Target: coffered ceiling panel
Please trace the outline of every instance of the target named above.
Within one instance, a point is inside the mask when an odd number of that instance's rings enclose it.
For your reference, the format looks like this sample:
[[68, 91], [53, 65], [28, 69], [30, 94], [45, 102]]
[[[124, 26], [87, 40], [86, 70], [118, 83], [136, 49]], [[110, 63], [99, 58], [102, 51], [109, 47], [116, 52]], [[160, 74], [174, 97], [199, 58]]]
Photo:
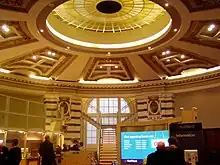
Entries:
[[1, 68], [8, 70], [12, 73], [14, 74], [23, 75], [27, 76], [32, 75], [47, 77], [51, 77], [56, 78], [56, 76], [60, 74], [65, 68], [70, 63], [77, 57], [75, 56], [63, 53], [51, 48], [45, 48], [40, 50], [31, 52], [14, 59], [9, 60], [1, 64]]
[[181, 0], [187, 7], [190, 12], [194, 12], [198, 11], [207, 10], [211, 9], [218, 8], [220, 7], [220, 1], [218, 0]]
[[30, 9], [38, 0], [0, 0], [0, 8], [8, 10], [11, 10], [21, 12], [28, 12]]
[[180, 40], [192, 43], [199, 44], [206, 46], [208, 46], [220, 49], [220, 20], [210, 20], [208, 21], [192, 21], [191, 25], [185, 36]]
[[164, 49], [163, 51], [150, 54], [146, 55], [140, 55], [143, 60], [147, 63], [156, 71], [161, 74], [163, 73], [167, 75], [168, 76], [173, 76], [181, 74], [182, 71], [193, 68], [206, 68], [206, 69], [218, 66], [218, 64], [213, 60], [206, 58], [200, 56], [187, 51], [171, 47], [167, 49]]
[[132, 80], [134, 80], [134, 70], [128, 59], [129, 58], [123, 57], [119, 58], [91, 58], [88, 63], [87, 66], [84, 71], [83, 79], [89, 81], [94, 81], [105, 78], [114, 78], [119, 79], [123, 81]]
[[37, 42], [37, 39], [34, 38], [28, 30], [26, 22], [10, 21], [0, 21], [0, 50], [3, 49], [9, 48], [22, 45], [24, 44], [28, 44], [33, 42]]

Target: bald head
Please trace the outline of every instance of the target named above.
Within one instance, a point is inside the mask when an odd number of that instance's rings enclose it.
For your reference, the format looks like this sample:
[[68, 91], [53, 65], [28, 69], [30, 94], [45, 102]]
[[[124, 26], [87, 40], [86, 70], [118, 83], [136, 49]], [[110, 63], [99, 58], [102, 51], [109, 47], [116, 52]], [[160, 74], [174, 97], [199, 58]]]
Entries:
[[163, 142], [159, 142], [158, 141], [157, 146], [158, 149], [165, 148], [165, 143]]

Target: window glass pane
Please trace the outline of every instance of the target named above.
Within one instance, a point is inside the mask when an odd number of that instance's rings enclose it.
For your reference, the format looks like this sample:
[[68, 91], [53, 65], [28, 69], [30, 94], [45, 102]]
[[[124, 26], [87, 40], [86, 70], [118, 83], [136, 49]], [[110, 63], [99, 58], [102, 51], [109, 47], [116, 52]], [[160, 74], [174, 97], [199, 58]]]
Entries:
[[96, 113], [97, 111], [97, 99], [93, 99], [90, 103], [88, 107], [88, 113]]
[[130, 113], [130, 109], [128, 103], [123, 99], [121, 99], [121, 113]]

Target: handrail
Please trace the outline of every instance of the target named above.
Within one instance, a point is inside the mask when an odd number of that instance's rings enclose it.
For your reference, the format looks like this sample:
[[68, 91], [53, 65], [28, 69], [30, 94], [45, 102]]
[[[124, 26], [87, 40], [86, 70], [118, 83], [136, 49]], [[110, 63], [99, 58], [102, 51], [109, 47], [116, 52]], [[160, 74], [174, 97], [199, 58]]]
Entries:
[[127, 104], [123, 107], [120, 109], [121, 110], [117, 112], [120, 113], [124, 113], [123, 110], [124, 110], [128, 107], [130, 107], [130, 105], [133, 105], [131, 104], [137, 100], [129, 100], [131, 101], [127, 102]]
[[101, 127], [100, 123], [99, 123], [90, 117], [90, 116], [83, 112], [81, 112], [81, 117], [88, 122], [94, 126], [99, 129], [101, 129]]
[[99, 133], [98, 145], [96, 146], [98, 146], [97, 149], [98, 149], [97, 151], [98, 159], [98, 163], [100, 160], [100, 152], [101, 148], [102, 136], [102, 129], [98, 129]]

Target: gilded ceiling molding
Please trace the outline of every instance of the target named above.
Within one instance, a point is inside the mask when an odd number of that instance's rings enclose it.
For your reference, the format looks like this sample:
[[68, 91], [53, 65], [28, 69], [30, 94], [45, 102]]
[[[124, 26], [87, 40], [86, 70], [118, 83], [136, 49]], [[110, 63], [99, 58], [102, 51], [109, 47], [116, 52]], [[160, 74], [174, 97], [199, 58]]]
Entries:
[[184, 5], [186, 5], [186, 6], [190, 12], [195, 12], [200, 11], [213, 9], [218, 8], [220, 8], [220, 1], [218, 0], [181, 0]]
[[38, 40], [34, 38], [30, 32], [29, 31], [27, 27], [27, 22], [21, 21], [2, 21], [1, 19], [0, 23], [0, 27], [5, 26], [9, 29], [8, 30], [6, 33], [3, 29], [4, 28], [0, 28], [0, 50], [9, 48], [23, 45], [28, 44], [35, 42], [39, 41]]
[[90, 58], [90, 60], [88, 62], [86, 67], [83, 72], [84, 73], [82, 76], [84, 80], [89, 81], [96, 81], [100, 79], [107, 78], [111, 78], [120, 79], [121, 81], [125, 81], [134, 80], [134, 70], [127, 57], [120, 57], [116, 58]]
[[169, 48], [158, 51], [154, 53], [141, 55], [140, 56], [148, 65], [158, 73], [161, 74], [169, 76], [173, 76], [180, 75], [182, 71], [189, 69], [196, 68], [203, 68], [207, 69], [212, 68], [216, 66], [218, 66], [218, 62], [215, 61], [211, 59], [206, 58], [188, 51], [172, 47], [169, 47]]
[[10, 71], [10, 74], [16, 74], [26, 76], [32, 75], [39, 76], [55, 78], [60, 75], [61, 72], [65, 70], [65, 69], [69, 64], [73, 62], [73, 61], [77, 56], [71, 55], [73, 54], [68, 54], [49, 47], [48, 47], [37, 50], [21, 55], [20, 56], [16, 58], [10, 59], [0, 64], [2, 68]]
[[172, 80], [163, 80], [153, 81], [141, 82], [134, 84], [120, 84], [110, 85], [106, 84], [104, 85], [80, 84], [76, 82], [71, 83], [69, 82], [59, 82], [51, 80], [49, 81], [44, 81], [36, 80], [25, 77], [18, 76], [14, 75], [15, 76], [10, 76], [7, 74], [0, 74], [0, 84], [3, 85], [9, 85], [13, 87], [23, 88], [25, 84], [27, 90], [28, 89], [48, 91], [54, 91], [59, 90], [67, 92], [74, 92], [75, 90], [79, 95], [81, 91], [84, 92], [94, 91], [94, 90], [98, 93], [106, 92], [115, 93], [119, 92], [120, 93], [124, 93], [134, 91], [138, 90], [136, 91], [142, 92], [145, 88], [148, 92], [152, 91], [156, 91], [159, 89], [167, 89], [171, 88], [172, 90], [176, 90], [180, 89], [180, 87], [184, 89], [185, 86], [188, 86], [189, 90], [191, 87], [189, 86], [193, 85], [197, 87], [202, 86], [206, 86], [210, 87], [212, 84], [216, 86], [216, 81], [219, 82], [220, 78], [220, 71], [217, 71], [213, 72], [200, 75], [184, 78]]
[[[181, 41], [189, 42], [195, 44], [203, 45], [206, 46], [220, 49], [220, 20], [208, 20], [206, 21], [192, 21], [190, 27], [186, 33], [182, 39], [181, 37]], [[214, 28], [211, 28], [212, 27]]]
[[31, 8], [38, 0], [1, 0], [0, 3], [0, 9], [11, 10], [15, 11], [20, 12], [28, 13]]

